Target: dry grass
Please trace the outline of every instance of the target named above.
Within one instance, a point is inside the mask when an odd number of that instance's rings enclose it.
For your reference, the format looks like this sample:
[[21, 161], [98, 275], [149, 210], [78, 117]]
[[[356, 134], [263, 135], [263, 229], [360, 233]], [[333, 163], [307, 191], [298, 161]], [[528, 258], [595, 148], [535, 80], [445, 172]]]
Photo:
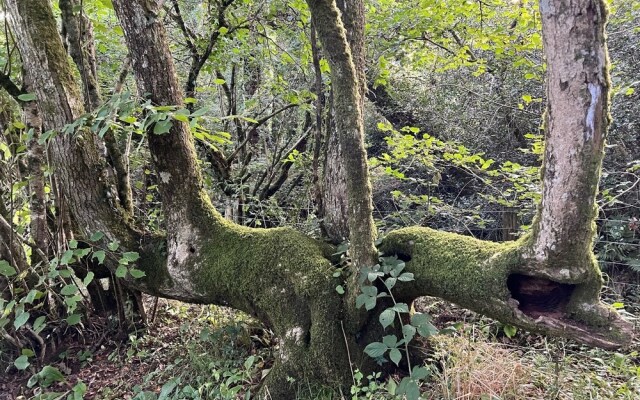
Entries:
[[450, 400], [492, 399], [528, 399], [538, 397], [537, 389], [530, 382], [531, 372], [530, 367], [520, 362], [518, 354], [498, 344], [481, 341], [472, 341], [469, 337], [459, 336], [457, 337], [438, 337], [436, 347], [436, 357], [440, 364], [440, 372], [434, 383], [434, 395], [438, 398]]

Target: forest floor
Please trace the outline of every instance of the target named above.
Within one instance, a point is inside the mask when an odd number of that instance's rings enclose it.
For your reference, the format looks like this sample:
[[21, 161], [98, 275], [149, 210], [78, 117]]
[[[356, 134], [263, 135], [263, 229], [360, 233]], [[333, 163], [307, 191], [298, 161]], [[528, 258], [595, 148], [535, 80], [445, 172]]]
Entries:
[[[148, 329], [119, 339], [108, 340], [104, 337], [71, 337], [56, 358], [48, 361], [66, 375], [58, 382], [27, 387], [28, 376], [8, 375], [0, 376], [0, 399], [145, 399], [241, 399], [250, 397], [270, 367], [271, 359], [270, 347], [274, 344], [272, 334], [247, 317], [219, 307], [190, 305], [161, 299], [157, 303], [156, 315]], [[611, 352], [584, 347], [565, 339], [549, 338], [506, 327], [499, 323], [437, 299], [425, 298], [416, 303], [416, 308], [433, 316], [437, 328], [456, 327], [456, 333], [436, 336], [415, 345], [432, 372], [422, 387], [424, 399], [640, 399], [640, 341], [636, 340], [631, 347], [620, 352]], [[329, 388], [320, 393], [297, 381], [301, 399], [393, 399], [389, 392], [393, 385], [356, 373], [356, 383], [350, 393], [341, 393]], [[627, 276], [615, 281], [611, 278], [604, 294], [608, 302], [615, 304], [632, 319], [640, 314], [640, 278]], [[85, 395], [73, 397], [80, 381]], [[148, 299], [150, 315], [156, 300]]]

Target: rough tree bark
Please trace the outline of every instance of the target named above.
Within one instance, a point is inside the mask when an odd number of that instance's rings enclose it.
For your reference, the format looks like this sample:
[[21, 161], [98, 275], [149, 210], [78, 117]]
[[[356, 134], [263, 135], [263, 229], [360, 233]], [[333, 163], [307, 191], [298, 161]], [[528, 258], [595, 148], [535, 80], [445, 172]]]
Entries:
[[[322, 208], [323, 230], [328, 238], [337, 243], [349, 239], [352, 261], [356, 270], [361, 266], [374, 265], [378, 259], [372, 245], [375, 238], [375, 229], [371, 215], [371, 193], [366, 162], [367, 158], [364, 146], [364, 104], [366, 89], [364, 28], [365, 24], [364, 5], [363, 0], [339, 0], [337, 1], [308, 1], [314, 25], [331, 67], [332, 87], [334, 98], [332, 112], [334, 124], [327, 126], [328, 140], [324, 171]], [[357, 186], [357, 191], [350, 187], [351, 181]], [[326, 27], [317, 24], [331, 22]], [[354, 219], [360, 221], [357, 225], [353, 225]]]
[[[331, 67], [332, 87], [334, 94], [333, 108], [336, 130], [330, 129], [329, 140], [329, 151], [327, 155], [325, 177], [325, 195], [322, 203], [324, 207], [325, 230], [333, 225], [334, 234], [348, 234], [350, 245], [351, 271], [352, 277], [348, 286], [349, 291], [347, 298], [353, 302], [358, 292], [356, 279], [362, 267], [375, 265], [379, 259], [374, 245], [376, 230], [372, 215], [372, 197], [364, 139], [364, 92], [366, 88], [366, 78], [364, 70], [364, 3], [360, 0], [340, 0], [344, 14], [339, 11], [335, 0], [307, 0], [312, 16], [312, 21]], [[345, 30], [345, 24], [350, 28]]]
[[[606, 15], [602, 1], [577, 0], [568, 5], [563, 0], [542, 1], [542, 11], [548, 57], [550, 107], [543, 200], [533, 234], [513, 243], [492, 243], [424, 228], [408, 228], [388, 234], [380, 248], [407, 260], [406, 271], [414, 273], [416, 280], [402, 287], [401, 299], [407, 301], [423, 295], [439, 296], [508, 323], [549, 334], [570, 337], [592, 345], [615, 349], [631, 340], [630, 326], [598, 299], [601, 278], [591, 253], [592, 211], [607, 122], [606, 113], [608, 86], [603, 31]], [[255, 316], [273, 329], [280, 340], [276, 362], [264, 384], [273, 398], [292, 398], [294, 390], [286, 380], [290, 376], [304, 382], [343, 383], [349, 376], [349, 363], [340, 322], [354, 317], [348, 298], [337, 295], [330, 258], [332, 249], [290, 229], [250, 229], [227, 222], [213, 207], [205, 194], [188, 125], [175, 120], [171, 131], [164, 135], [148, 135], [150, 149], [158, 175], [166, 222], [166, 238], [142, 236], [119, 218], [118, 209], [104, 198], [104, 182], [92, 176], [102, 170], [93, 134], [84, 128], [80, 135], [58, 135], [50, 144], [57, 175], [68, 193], [70, 208], [87, 233], [103, 231], [109, 241], [118, 239], [125, 250], [141, 252], [139, 267], [147, 276], [129, 283], [149, 293], [191, 302], [227, 305]], [[34, 86], [46, 129], [59, 129], [79, 116], [82, 110], [81, 94], [72, 77], [48, 0], [6, 0], [7, 8], [25, 66], [38, 73]], [[125, 33], [140, 91], [151, 93], [151, 100], [158, 105], [182, 105], [183, 98], [154, 1], [118, 0], [113, 2]], [[339, 110], [344, 112], [342, 139], [346, 149], [362, 150], [357, 78], [334, 0], [308, 0], [316, 28], [330, 59]], [[366, 159], [355, 159], [356, 178], [349, 185], [351, 230], [371, 229], [369, 214], [358, 221], [371, 199], [366, 176]], [[574, 240], [553, 222], [563, 216], [563, 207], [575, 217], [570, 221], [582, 240]], [[578, 192], [575, 198], [562, 196], [563, 184]], [[360, 347], [350, 335], [346, 341], [351, 350]], [[556, 168], [557, 164], [574, 172], [568, 176]], [[562, 51], [549, 50], [559, 40]], [[367, 250], [372, 232], [365, 232]], [[561, 122], [567, 116], [573, 123]]]

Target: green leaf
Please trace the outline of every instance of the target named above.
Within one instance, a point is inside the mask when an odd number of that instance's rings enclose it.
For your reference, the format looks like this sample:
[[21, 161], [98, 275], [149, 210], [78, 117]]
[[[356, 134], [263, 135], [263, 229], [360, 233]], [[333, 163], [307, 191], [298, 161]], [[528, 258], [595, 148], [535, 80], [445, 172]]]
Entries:
[[69, 250], [65, 251], [60, 260], [60, 265], [67, 265], [72, 259], [74, 254], [73, 250]]
[[336, 288], [336, 292], [341, 295], [345, 293], [345, 290], [343, 286], [342, 285], [338, 285]]
[[388, 289], [392, 289], [395, 285], [397, 281], [397, 278], [391, 277], [390, 277], [385, 280], [385, 285]]
[[70, 314], [66, 319], [67, 324], [70, 326], [78, 324], [81, 320], [81, 315], [79, 314]]
[[93, 233], [90, 238], [90, 240], [94, 242], [97, 241], [101, 240], [104, 236], [104, 233], [98, 231], [98, 232]]
[[41, 297], [40, 292], [37, 290], [33, 289], [29, 291], [29, 292], [21, 302], [22, 303], [26, 303], [30, 304], [35, 300], [37, 296]]
[[429, 322], [426, 322], [428, 323], [416, 327], [419, 334], [424, 337], [427, 337], [435, 335], [439, 333], [439, 330]]
[[429, 374], [429, 370], [425, 367], [415, 366], [412, 370], [411, 374], [412, 378], [418, 380], [422, 380], [428, 377]]
[[402, 380], [397, 390], [397, 394], [400, 395], [404, 394], [407, 400], [419, 400], [420, 394], [419, 388], [416, 382], [412, 378], [406, 377], [402, 379]]
[[369, 298], [370, 297], [365, 294], [361, 294], [356, 297], [356, 307], [359, 308], [363, 306]]
[[60, 382], [64, 381], [64, 375], [56, 368], [48, 365], [43, 367], [43, 369], [37, 374], [40, 379], [42, 379], [42, 384], [46, 387], [50, 385], [55, 382]]
[[415, 274], [406, 272], [407, 273], [402, 273], [398, 278], [398, 280], [405, 282], [413, 281], [414, 279], [414, 275]]
[[365, 347], [364, 352], [368, 355], [373, 358], [378, 358], [384, 355], [388, 348], [386, 345], [380, 342], [374, 342], [372, 343], [371, 343]]
[[219, 85], [225, 84], [226, 82], [226, 80], [225, 79], [217, 78], [213, 80], [213, 83]]
[[10, 159], [12, 155], [11, 150], [8, 145], [2, 142], [0, 142], [0, 151], [2, 151], [5, 161]]
[[378, 291], [378, 289], [374, 286], [362, 286], [361, 289], [362, 293], [368, 296], [370, 296], [372, 297], [377, 295]]
[[383, 327], [385, 330], [388, 326], [392, 324], [395, 318], [395, 312], [391, 309], [386, 309], [381, 313], [379, 317], [379, 321]]
[[116, 251], [118, 249], [119, 245], [119, 243], [117, 242], [112, 242], [107, 245], [109, 246], [107, 246], [110, 251]]
[[383, 337], [383, 343], [389, 348], [394, 348], [398, 346], [398, 340], [396, 336], [394, 335], [387, 335]]
[[160, 393], [158, 397], [158, 400], [165, 400], [169, 399], [169, 396], [174, 390], [177, 386], [178, 382], [178, 379], [174, 378], [172, 378], [167, 382], [163, 385]]
[[36, 95], [33, 93], [28, 93], [26, 94], [22, 94], [18, 96], [18, 98], [20, 101], [27, 102], [36, 100]]
[[185, 115], [178, 114], [174, 114], [173, 117], [176, 120], [182, 122], [188, 123], [189, 121], [189, 117]]
[[245, 359], [244, 366], [244, 367], [247, 371], [248, 370], [252, 367], [255, 360], [255, 356], [251, 355], [253, 356], [248, 357], [246, 361]]
[[137, 118], [133, 116], [123, 116], [125, 117], [120, 117], [119, 120], [128, 124], [133, 124], [137, 122]]
[[83, 285], [86, 286], [87, 286], [93, 281], [94, 277], [94, 273], [91, 271], [89, 271], [85, 277], [83, 281]]
[[411, 324], [417, 327], [428, 323], [431, 321], [431, 317], [427, 314], [421, 313], [415, 313], [415, 314], [411, 316]]
[[26, 355], [27, 357], [31, 357], [35, 355], [35, 352], [31, 349], [27, 348], [23, 348], [22, 350], [21, 348], [21, 355]]
[[398, 366], [402, 358], [402, 354], [401, 353], [397, 348], [392, 348], [389, 353], [389, 357], [391, 360], [393, 362]]
[[407, 324], [402, 327], [403, 336], [405, 343], [407, 343], [413, 339], [416, 333], [416, 327], [415, 327], [411, 325]]
[[77, 286], [73, 284], [69, 284], [69, 285], [64, 286], [61, 291], [61, 294], [65, 296], [71, 296], [77, 293], [79, 291], [78, 290]]
[[172, 121], [170, 119], [166, 119], [166, 120], [159, 121], [155, 124], [153, 129], [153, 133], [157, 135], [160, 135], [168, 133], [171, 129], [172, 125]]
[[122, 265], [119, 265], [115, 273], [116, 277], [120, 278], [124, 278], [126, 276], [127, 272], [128, 271], [126, 266]]
[[17, 271], [5, 260], [0, 260], [0, 275], [2, 275], [6, 277], [10, 277], [16, 275]]
[[40, 316], [34, 321], [33, 326], [33, 330], [37, 333], [38, 333], [43, 330], [46, 325], [45, 323], [46, 317], [44, 316]]
[[76, 249], [78, 245], [78, 241], [73, 239], [69, 241], [68, 245], [70, 249]]
[[15, 318], [14, 323], [14, 327], [16, 330], [23, 326], [28, 320], [30, 316], [30, 313], [26, 311], [21, 312], [23, 313], [18, 314]]
[[136, 252], [126, 252], [122, 254], [123, 259], [124, 259], [129, 262], [134, 262], [139, 259], [140, 255]]
[[91, 258], [96, 258], [99, 264], [103, 264], [106, 256], [105, 251], [101, 250], [100, 250], [93, 253], [93, 257]]
[[28, 356], [24, 355], [20, 355], [14, 362], [14, 366], [19, 370], [24, 370], [31, 364], [28, 360]]
[[193, 118], [199, 117], [205, 115], [209, 111], [208, 108], [200, 108], [192, 113], [191, 116]]
[[395, 305], [391, 308], [394, 312], [407, 313], [409, 312], [409, 308], [407, 304], [405, 303], [399, 303]]
[[133, 268], [129, 270], [129, 274], [134, 278], [138, 279], [143, 277], [147, 275], [146, 274], [144, 271], [137, 269]]
[[507, 324], [506, 323], [503, 327], [503, 330], [506, 336], [510, 338], [512, 338], [516, 335], [517, 331], [517, 328], [511, 325]]
[[369, 311], [375, 308], [376, 307], [377, 299], [376, 297], [369, 297], [365, 303], [365, 309]]

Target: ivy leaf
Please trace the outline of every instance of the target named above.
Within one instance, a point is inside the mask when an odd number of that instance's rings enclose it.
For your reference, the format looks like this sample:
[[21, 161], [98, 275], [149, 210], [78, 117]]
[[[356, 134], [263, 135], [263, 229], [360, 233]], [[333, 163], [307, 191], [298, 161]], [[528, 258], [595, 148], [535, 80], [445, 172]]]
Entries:
[[77, 285], [71, 284], [63, 287], [61, 291], [61, 294], [65, 296], [71, 296], [77, 293], [78, 291]]
[[78, 324], [81, 320], [81, 315], [79, 314], [72, 314], [68, 316], [66, 320], [67, 324], [70, 326]]
[[14, 362], [14, 366], [19, 370], [24, 370], [31, 364], [28, 360], [28, 356], [24, 355], [19, 356]]
[[0, 275], [2, 275], [6, 277], [10, 277], [15, 275], [18, 273], [17, 272], [8, 262], [4, 260], [0, 260]]
[[64, 381], [64, 375], [56, 368], [48, 365], [43, 367], [43, 369], [38, 373], [38, 377], [42, 379], [42, 385], [45, 387], [50, 386], [52, 383]]
[[105, 252], [101, 250], [93, 253], [93, 258], [96, 258], [99, 264], [103, 264], [105, 259]]
[[129, 262], [133, 262], [139, 259], [140, 255], [136, 252], [124, 252], [122, 258]]
[[129, 272], [132, 277], [137, 279], [146, 276], [146, 274], [144, 271], [137, 269], [133, 268], [129, 270]]
[[393, 309], [386, 309], [380, 314], [379, 319], [379, 320], [381, 324], [385, 329], [390, 325], [393, 323], [395, 317], [395, 313]]
[[60, 260], [60, 265], [66, 265], [70, 262], [73, 257], [74, 253], [73, 250], [66, 250]]
[[86, 286], [87, 286], [93, 281], [94, 277], [94, 273], [91, 271], [89, 271], [83, 281], [83, 285]]
[[126, 276], [127, 272], [127, 267], [123, 265], [119, 265], [115, 273], [116, 277], [120, 278], [124, 278]]
[[104, 233], [98, 231], [98, 232], [93, 233], [90, 238], [91, 241], [98, 241], [104, 237]]

